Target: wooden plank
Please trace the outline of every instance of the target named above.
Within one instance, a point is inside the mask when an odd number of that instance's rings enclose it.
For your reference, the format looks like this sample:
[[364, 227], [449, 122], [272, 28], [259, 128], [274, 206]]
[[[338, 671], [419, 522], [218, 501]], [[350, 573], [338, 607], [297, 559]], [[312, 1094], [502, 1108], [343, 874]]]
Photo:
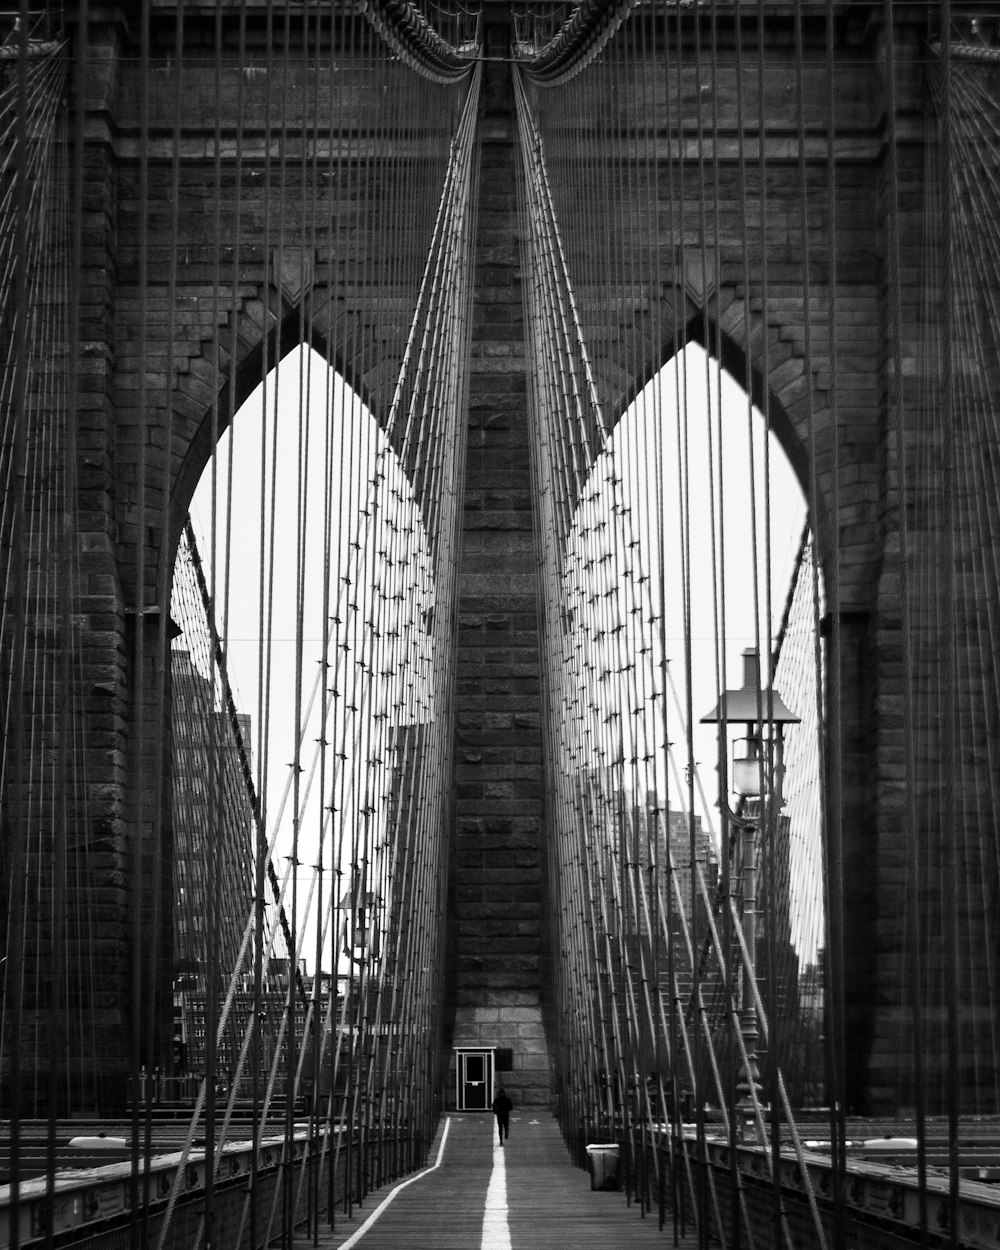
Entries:
[[[512, 1116], [510, 1135], [502, 1150], [511, 1250], [543, 1247], [547, 1250], [596, 1250], [667, 1245], [692, 1250], [699, 1244], [691, 1228], [675, 1241], [671, 1222], [660, 1231], [656, 1212], [645, 1215], [620, 1192], [591, 1191], [589, 1174], [573, 1166], [555, 1120], [548, 1113], [527, 1111]], [[500, 1154], [492, 1116], [452, 1115], [441, 1165], [400, 1189], [388, 1187], [370, 1195], [365, 1204], [349, 1218], [337, 1212], [334, 1230], [321, 1230], [318, 1237], [301, 1235], [292, 1243], [299, 1250], [312, 1246], [333, 1250], [349, 1243], [361, 1250], [410, 1250], [419, 1245], [439, 1250], [478, 1250], [483, 1243], [483, 1221], [487, 1190]], [[356, 1235], [386, 1199], [396, 1193], [360, 1238]], [[430, 1159], [435, 1161], [442, 1133], [440, 1128]]]

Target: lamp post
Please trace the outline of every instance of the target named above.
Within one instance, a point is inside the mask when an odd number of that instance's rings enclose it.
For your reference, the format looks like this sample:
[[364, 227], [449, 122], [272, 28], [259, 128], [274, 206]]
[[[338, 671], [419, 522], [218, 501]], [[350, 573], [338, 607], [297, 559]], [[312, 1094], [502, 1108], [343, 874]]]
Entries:
[[[714, 709], [700, 720], [704, 724], [745, 724], [747, 736], [734, 742], [732, 777], [734, 791], [742, 798], [759, 797], [756, 814], [735, 813], [723, 788], [721, 767], [719, 806], [723, 818], [725, 841], [728, 845], [728, 825], [740, 830], [740, 874], [742, 881], [742, 926], [746, 955], [743, 965], [739, 1013], [740, 1032], [745, 1058], [736, 1107], [739, 1139], [761, 1143], [754, 1103], [759, 1103], [760, 1083], [757, 1049], [759, 1038], [754, 994], [757, 970], [756, 935], [757, 892], [756, 842], [758, 830], [767, 830], [770, 817], [777, 816], [782, 807], [784, 726], [800, 722], [773, 688], [761, 689], [759, 655], [755, 647], [743, 651], [743, 687], [725, 691]], [[742, 754], [735, 753], [742, 746]]]

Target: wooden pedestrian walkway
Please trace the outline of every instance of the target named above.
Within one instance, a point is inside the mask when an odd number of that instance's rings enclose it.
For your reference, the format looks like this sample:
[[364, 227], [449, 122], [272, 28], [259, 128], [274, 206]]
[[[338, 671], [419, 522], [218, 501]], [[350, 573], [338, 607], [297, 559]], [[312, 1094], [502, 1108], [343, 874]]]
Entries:
[[547, 1113], [526, 1111], [511, 1117], [510, 1137], [502, 1149], [497, 1145], [494, 1119], [481, 1115], [452, 1115], [441, 1123], [427, 1169], [398, 1185], [374, 1192], [350, 1218], [337, 1212], [334, 1229], [300, 1237], [293, 1243], [297, 1250], [316, 1245], [323, 1250], [502, 1250], [602, 1250], [606, 1248], [673, 1247], [695, 1250], [698, 1243], [692, 1229], [675, 1239], [672, 1221], [659, 1230], [656, 1212], [645, 1215], [620, 1192], [592, 1191], [588, 1173], [573, 1166], [555, 1120]]

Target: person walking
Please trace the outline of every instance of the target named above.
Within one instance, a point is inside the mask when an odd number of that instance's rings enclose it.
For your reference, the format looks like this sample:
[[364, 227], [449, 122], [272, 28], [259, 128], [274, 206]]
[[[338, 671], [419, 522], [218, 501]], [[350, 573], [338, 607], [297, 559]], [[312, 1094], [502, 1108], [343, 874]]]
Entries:
[[513, 1104], [501, 1087], [492, 1103], [492, 1109], [496, 1117], [498, 1128], [500, 1146], [503, 1146], [505, 1138], [509, 1136], [509, 1118]]

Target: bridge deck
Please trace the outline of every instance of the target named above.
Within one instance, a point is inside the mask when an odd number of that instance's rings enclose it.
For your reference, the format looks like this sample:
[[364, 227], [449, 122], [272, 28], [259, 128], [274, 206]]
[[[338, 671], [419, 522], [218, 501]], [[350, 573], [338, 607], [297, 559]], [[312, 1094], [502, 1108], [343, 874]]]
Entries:
[[622, 1192], [592, 1191], [588, 1174], [573, 1166], [555, 1120], [546, 1113], [526, 1111], [512, 1116], [509, 1141], [499, 1149], [492, 1117], [467, 1115], [450, 1116], [439, 1129], [428, 1171], [398, 1187], [376, 1191], [350, 1218], [338, 1212], [334, 1229], [295, 1239], [296, 1248], [387, 1250], [425, 1246], [438, 1250], [519, 1250], [580, 1250], [673, 1245], [691, 1249], [698, 1244], [691, 1228], [674, 1242], [672, 1223], [660, 1231], [656, 1211], [643, 1217], [637, 1204], [629, 1204]]

